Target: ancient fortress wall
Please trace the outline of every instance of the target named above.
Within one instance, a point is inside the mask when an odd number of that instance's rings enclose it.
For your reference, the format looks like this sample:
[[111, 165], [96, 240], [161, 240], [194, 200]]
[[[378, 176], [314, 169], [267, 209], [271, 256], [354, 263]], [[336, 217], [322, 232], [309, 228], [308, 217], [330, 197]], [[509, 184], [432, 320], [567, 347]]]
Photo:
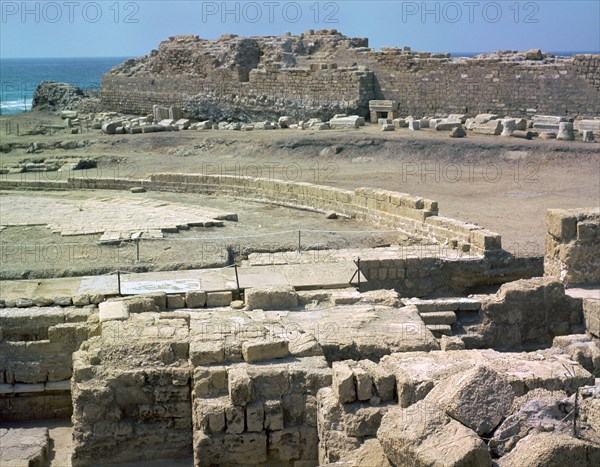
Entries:
[[559, 277], [561, 281], [568, 285], [581, 284], [597, 284], [600, 280], [600, 208], [588, 208], [586, 209], [549, 209], [546, 213], [546, 221], [547, 231], [545, 241], [544, 269], [546, 275]]
[[159, 49], [146, 57], [128, 61], [103, 76], [100, 95], [104, 109], [129, 113], [150, 113], [154, 104], [182, 106], [189, 116], [201, 118], [234, 118], [244, 120], [270, 119], [283, 115], [305, 118], [317, 116], [331, 117], [334, 113], [354, 113], [367, 116], [369, 99], [398, 101], [400, 114], [419, 116], [454, 113], [474, 114], [490, 112], [514, 116], [540, 114], [600, 116], [600, 55], [582, 55], [566, 58], [540, 53], [498, 53], [472, 58], [450, 58], [448, 54], [420, 53], [398, 48], [385, 48], [378, 52], [368, 48], [366, 39], [348, 38], [334, 31], [319, 31], [314, 33], [274, 38], [237, 38], [231, 35], [212, 42], [192, 36], [178, 36], [161, 43]]

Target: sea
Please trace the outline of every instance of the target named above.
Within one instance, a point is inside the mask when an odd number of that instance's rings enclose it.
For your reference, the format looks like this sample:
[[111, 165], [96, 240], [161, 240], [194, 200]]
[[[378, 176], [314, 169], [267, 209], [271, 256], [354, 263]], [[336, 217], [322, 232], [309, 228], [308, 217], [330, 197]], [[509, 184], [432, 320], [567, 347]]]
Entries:
[[98, 90], [100, 85], [100, 77], [117, 65], [124, 61], [129, 57], [105, 57], [103, 58], [42, 58], [8, 59], [0, 58], [0, 115], [8, 115], [23, 112], [31, 109], [33, 93], [40, 82], [47, 80], [74, 84], [83, 89]]
[[[52, 58], [0, 59], [0, 115], [6, 115], [18, 113], [30, 110], [34, 91], [39, 83], [45, 80], [72, 83], [83, 89], [99, 90], [101, 74], [102, 75], [127, 59], [129, 57], [105, 57], [103, 58]], [[451, 54], [454, 57], [472, 57], [480, 53], [464, 52], [456, 52]], [[576, 53], [599, 53], [597, 52], [552, 52], [556, 55], [570, 56]]]

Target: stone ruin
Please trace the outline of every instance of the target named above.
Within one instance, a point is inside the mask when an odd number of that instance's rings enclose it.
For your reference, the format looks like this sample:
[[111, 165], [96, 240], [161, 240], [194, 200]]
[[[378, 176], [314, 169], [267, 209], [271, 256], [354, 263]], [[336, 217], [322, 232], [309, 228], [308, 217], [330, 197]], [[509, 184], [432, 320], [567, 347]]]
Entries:
[[[91, 296], [53, 302], [50, 306], [19, 308], [15, 301], [0, 311], [0, 416], [12, 421], [71, 416], [73, 427], [73, 466], [184, 459], [195, 465], [361, 466], [424, 465], [597, 465], [600, 461], [600, 392], [596, 383], [600, 368], [600, 301], [597, 272], [600, 214], [597, 209], [548, 210], [544, 277], [537, 277], [503, 252], [499, 235], [479, 227], [439, 216], [437, 202], [403, 194], [365, 188], [353, 191], [256, 179], [156, 173], [147, 180], [72, 180], [54, 183], [66, 188], [100, 187], [126, 190], [138, 185], [149, 189], [217, 193], [345, 214], [449, 244], [449, 250], [430, 255], [427, 249], [409, 255], [392, 247], [359, 251], [341, 250], [317, 267], [325, 271], [338, 261], [360, 257], [361, 287], [326, 289], [265, 285], [238, 291], [191, 291], [185, 294], [159, 292], [137, 296]], [[39, 462], [49, 456], [48, 430], [22, 432], [2, 429], [3, 458]], [[472, 287], [503, 284], [495, 293], [467, 294]], [[263, 254], [255, 253], [242, 266], [259, 270]], [[293, 268], [296, 264], [275, 253], [271, 261]], [[48, 189], [52, 182], [34, 182]], [[298, 264], [311, 259], [298, 255]]]
[[[328, 121], [336, 114], [355, 114], [375, 122], [380, 118], [392, 119], [399, 115], [427, 116], [486, 113], [508, 115], [520, 118], [542, 115], [594, 117], [600, 115], [600, 55], [576, 55], [572, 57], [559, 57], [536, 50], [525, 52], [507, 51], [467, 58], [413, 51], [409, 48], [383, 47], [379, 52], [368, 47], [368, 39], [347, 37], [335, 30], [309, 31], [299, 35], [244, 37], [229, 34], [212, 41], [189, 35], [172, 37], [162, 43], [147, 56], [126, 61], [103, 76], [100, 91], [101, 106], [104, 110], [141, 115], [152, 114], [152, 104], [181, 107], [186, 117], [200, 120], [273, 121], [288, 115], [298, 120], [312, 116]], [[379, 101], [383, 107], [379, 110], [369, 106], [369, 101]]]

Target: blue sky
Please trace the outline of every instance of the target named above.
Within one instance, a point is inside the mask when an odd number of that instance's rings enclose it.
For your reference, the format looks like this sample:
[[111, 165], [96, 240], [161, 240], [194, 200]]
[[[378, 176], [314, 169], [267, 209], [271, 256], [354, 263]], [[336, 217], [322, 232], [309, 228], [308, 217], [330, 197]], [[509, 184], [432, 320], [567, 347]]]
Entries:
[[30, 57], [141, 56], [156, 48], [160, 41], [177, 34], [195, 34], [201, 37], [215, 39], [225, 33], [244, 35], [279, 35], [288, 31], [297, 34], [310, 29], [336, 29], [349, 36], [369, 38], [370, 46], [378, 49], [382, 46], [409, 46], [414, 50], [438, 52], [468, 52], [539, 48], [546, 51], [600, 51], [600, 0], [568, 1], [551, 0], [529, 1], [371, 1], [367, 0], [309, 1], [266, 0], [230, 2], [193, 0], [189, 1], [102, 1], [68, 0], [28, 2], [0, 0], [0, 57], [5, 58]]

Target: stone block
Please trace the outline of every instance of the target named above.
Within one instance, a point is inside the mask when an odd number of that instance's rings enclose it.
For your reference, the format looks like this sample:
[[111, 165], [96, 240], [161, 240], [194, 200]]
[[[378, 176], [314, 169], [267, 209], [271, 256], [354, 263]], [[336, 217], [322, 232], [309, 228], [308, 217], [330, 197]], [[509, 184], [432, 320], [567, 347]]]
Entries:
[[246, 362], [251, 362], [274, 359], [285, 357], [289, 355], [289, 343], [286, 339], [275, 337], [270, 337], [268, 338], [246, 341], [242, 343], [242, 353], [243, 357]]
[[59, 297], [54, 297], [54, 304], [58, 306], [65, 307], [72, 306], [72, 297], [68, 296], [57, 296]]
[[245, 412], [246, 410], [244, 406], [230, 405], [225, 408], [226, 428], [226, 432], [232, 434], [239, 434], [243, 432], [245, 428]]
[[185, 295], [185, 303], [188, 308], [200, 308], [206, 306], [206, 300], [207, 296], [206, 292], [202, 291], [188, 291]]
[[486, 123], [473, 125], [472, 131], [479, 134], [494, 135], [500, 135], [502, 131], [502, 125], [500, 120], [491, 120]]
[[341, 404], [354, 402], [357, 396], [353, 373], [352, 369], [345, 362], [333, 362], [332, 367], [332, 386], [335, 396]]
[[424, 400], [428, 405], [437, 407], [445, 411], [447, 415], [467, 426], [481, 436], [490, 433], [502, 420], [509, 413], [515, 394], [509, 382], [503, 375], [484, 365], [480, 365], [468, 371], [460, 373], [438, 383], [429, 393]]
[[224, 291], [222, 292], [208, 292], [206, 296], [206, 307], [222, 307], [229, 306], [232, 300], [232, 291]]
[[569, 242], [575, 238], [577, 231], [577, 219], [575, 215], [571, 214], [566, 210], [560, 209], [548, 209], [546, 212], [546, 225], [548, 233], [559, 240], [566, 243]]
[[211, 365], [209, 364], [221, 363], [225, 361], [225, 355], [223, 343], [221, 340], [208, 341], [202, 340], [199, 340], [190, 342], [190, 361], [194, 366]]
[[382, 402], [390, 401], [394, 400], [394, 396], [396, 381], [395, 375], [390, 373], [382, 368], [382, 367], [369, 360], [360, 360], [359, 365], [364, 368], [371, 377], [378, 395]]
[[465, 350], [465, 344], [459, 336], [449, 336], [443, 335], [440, 340], [440, 348], [442, 351], [461, 350]]
[[167, 307], [168, 309], [172, 309], [185, 308], [186, 303], [183, 295], [167, 295]]
[[438, 131], [449, 131], [453, 130], [453, 129], [461, 126], [461, 122], [451, 122], [445, 121], [441, 122], [440, 122], [435, 125], [435, 130]]
[[401, 466], [407, 465], [470, 466], [492, 466], [492, 461], [486, 445], [475, 432], [464, 426], [433, 406], [427, 404], [422, 400], [405, 409], [397, 409], [388, 411], [383, 417], [377, 436], [389, 461], [394, 465]]
[[351, 369], [356, 383], [356, 389], [357, 399], [360, 401], [365, 401], [370, 400], [373, 394], [373, 383], [371, 378], [368, 374], [363, 368], [359, 367], [355, 367]]
[[588, 332], [594, 336], [600, 338], [600, 299], [593, 299], [589, 298], [583, 300], [583, 310], [584, 320], [587, 332]]
[[412, 120], [408, 122], [408, 126], [409, 130], [416, 131], [421, 129], [420, 126], [420, 121], [416, 120]]
[[123, 301], [113, 301], [109, 302], [103, 302], [99, 304], [99, 321], [102, 322], [116, 320], [127, 320], [129, 317], [129, 312]]
[[272, 431], [279, 430], [283, 429], [283, 416], [282, 405], [281, 401], [277, 400], [269, 400], [264, 403], [264, 429]]
[[583, 142], [587, 142], [590, 143], [595, 141], [594, 136], [594, 134], [592, 130], [583, 130], [582, 132], [581, 130], [582, 140]]
[[573, 124], [569, 122], [559, 122], [559, 127], [556, 139], [566, 141], [573, 141], [574, 139]]
[[589, 243], [591, 244], [600, 243], [600, 219], [596, 220], [592, 220], [577, 222], [577, 241], [584, 243]]
[[246, 428], [248, 432], [262, 432], [264, 425], [264, 408], [262, 402], [257, 402], [246, 405]]
[[256, 288], [245, 289], [245, 297], [246, 305], [251, 309], [276, 310], [288, 310], [298, 306], [298, 296], [293, 287], [285, 286], [272, 286], [274, 287]]
[[83, 295], [78, 295], [74, 297], [73, 297], [72, 301], [74, 306], [85, 306], [90, 304], [90, 296], [87, 294], [81, 294]]
[[252, 380], [244, 367], [231, 367], [228, 371], [228, 388], [229, 396], [233, 404], [243, 406], [255, 400], [255, 393]]
[[45, 383], [45, 391], [71, 391], [71, 381], [69, 378], [68, 380], [58, 381], [49, 381]]

